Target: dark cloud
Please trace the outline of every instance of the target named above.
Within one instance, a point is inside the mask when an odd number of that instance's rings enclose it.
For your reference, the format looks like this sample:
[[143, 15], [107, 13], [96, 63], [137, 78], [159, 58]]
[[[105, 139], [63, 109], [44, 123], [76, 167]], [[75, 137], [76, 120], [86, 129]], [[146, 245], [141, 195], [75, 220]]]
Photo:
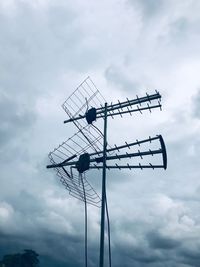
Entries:
[[46, 232], [46, 234], [44, 229], [41, 234], [34, 237], [32, 233], [28, 235], [24, 236], [16, 235], [8, 236], [10, 235], [5, 235], [1, 233], [0, 240], [1, 247], [0, 256], [7, 254], [11, 253], [9, 254], [20, 252], [25, 248], [30, 248], [34, 250], [39, 254], [39, 258], [41, 262], [41, 266], [52, 266], [53, 263], [57, 265], [62, 267], [67, 265], [77, 267], [82, 266], [84, 261], [84, 257], [83, 240], [75, 237], [71, 237], [67, 235], [57, 235], [50, 232]]
[[200, 261], [200, 256], [199, 249], [199, 245], [194, 247], [194, 246], [192, 243], [191, 246], [184, 247], [180, 252], [180, 254], [182, 258], [182, 262], [189, 265], [197, 267], [198, 265], [199, 267]]
[[147, 236], [149, 243], [150, 247], [154, 249], [174, 249], [180, 245], [180, 243], [179, 241], [169, 237], [170, 236], [165, 236], [161, 234], [158, 232], [152, 232], [147, 235]]

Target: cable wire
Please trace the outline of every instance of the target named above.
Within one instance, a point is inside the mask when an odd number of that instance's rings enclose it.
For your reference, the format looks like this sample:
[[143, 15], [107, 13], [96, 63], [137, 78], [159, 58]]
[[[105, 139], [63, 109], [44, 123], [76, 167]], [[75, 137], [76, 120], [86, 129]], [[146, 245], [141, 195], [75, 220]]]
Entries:
[[86, 197], [85, 188], [83, 180], [83, 177], [81, 173], [79, 176], [82, 184], [84, 196], [84, 200], [85, 212], [85, 267], [89, 266], [88, 265], [88, 251], [87, 238], [88, 234], [87, 233], [87, 204]]
[[95, 129], [99, 131], [99, 132], [103, 137], [103, 134], [101, 130], [96, 126], [93, 124], [91, 124]]
[[112, 265], [111, 250], [111, 243], [110, 228], [110, 222], [108, 208], [107, 197], [105, 192], [106, 211], [107, 220], [108, 234], [108, 241], [109, 257], [109, 267], [113, 266]]
[[88, 111], [89, 107], [87, 98], [85, 97], [87, 107], [86, 114]]

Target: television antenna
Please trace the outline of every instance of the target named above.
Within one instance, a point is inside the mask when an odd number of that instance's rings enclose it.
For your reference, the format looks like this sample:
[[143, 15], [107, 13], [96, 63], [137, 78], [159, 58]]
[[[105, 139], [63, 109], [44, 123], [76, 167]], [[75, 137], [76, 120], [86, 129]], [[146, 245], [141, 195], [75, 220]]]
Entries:
[[[99, 263], [99, 267], [104, 267], [104, 247], [105, 225], [105, 211], [109, 222], [106, 193], [106, 170], [117, 169], [119, 170], [124, 169], [148, 169], [167, 168], [167, 155], [164, 141], [161, 135], [159, 135], [142, 140], [138, 140], [120, 145], [108, 146], [107, 141], [107, 121], [108, 117], [122, 116], [124, 114], [128, 113], [131, 115], [138, 112], [141, 114], [148, 109], [150, 113], [154, 109], [161, 108], [161, 95], [157, 91], [153, 94], [142, 97], [137, 97], [131, 100], [127, 98], [126, 101], [108, 104], [100, 93], [91, 79], [87, 77], [66, 101], [62, 106], [69, 117], [64, 123], [68, 123], [72, 122], [78, 130], [74, 135], [51, 152], [49, 154], [51, 164], [46, 168], [54, 168], [61, 181], [71, 195], [81, 200], [85, 203], [85, 231], [86, 235], [85, 244], [85, 263], [87, 267], [87, 203], [101, 208], [100, 250]], [[101, 198], [97, 193], [87, 179], [85, 173], [91, 169], [102, 169], [102, 187]], [[103, 133], [94, 124], [95, 120], [103, 118]], [[109, 263], [111, 267], [110, 234], [109, 234]], [[150, 148], [146, 149], [146, 143]], [[110, 228], [108, 222], [108, 229]], [[160, 163], [157, 163], [158, 159]]]

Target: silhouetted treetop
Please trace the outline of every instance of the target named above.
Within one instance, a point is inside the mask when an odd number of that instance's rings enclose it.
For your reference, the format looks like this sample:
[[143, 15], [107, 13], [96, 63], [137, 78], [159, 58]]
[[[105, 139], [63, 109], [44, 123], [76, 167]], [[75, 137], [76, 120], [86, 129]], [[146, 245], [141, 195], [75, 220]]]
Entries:
[[39, 255], [34, 251], [29, 249], [25, 249], [23, 253], [11, 254], [5, 255], [0, 263], [0, 267], [38, 267], [39, 265], [39, 261], [38, 257]]

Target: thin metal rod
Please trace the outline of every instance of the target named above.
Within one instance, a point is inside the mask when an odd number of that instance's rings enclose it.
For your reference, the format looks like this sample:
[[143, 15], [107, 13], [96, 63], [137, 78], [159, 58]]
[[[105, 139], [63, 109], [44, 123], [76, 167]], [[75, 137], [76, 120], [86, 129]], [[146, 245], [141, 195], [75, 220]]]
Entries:
[[110, 223], [109, 214], [107, 200], [107, 195], [106, 198], [106, 211], [107, 219], [108, 235], [108, 240], [109, 256], [109, 267], [113, 266], [112, 265], [112, 261], [111, 248], [111, 235], [110, 237], [111, 233], [110, 228]]
[[[144, 152], [130, 153], [118, 155], [118, 154], [114, 156], [108, 156], [107, 155], [106, 160], [111, 160], [118, 159], [127, 158], [138, 157], [150, 155], [158, 154], [162, 153], [162, 149], [157, 150], [147, 151]], [[103, 157], [99, 157], [101, 158], [96, 158], [96, 162], [98, 163], [103, 162]], [[93, 159], [89, 162], [93, 162], [94, 161]]]
[[[138, 112], [138, 111], [140, 112], [144, 110], [150, 110], [156, 108], [161, 108], [161, 104], [158, 104], [156, 105], [144, 107], [139, 108], [139, 107], [136, 109], [132, 109], [132, 110], [130, 109], [125, 111], [113, 112], [112, 114], [108, 114], [108, 116], [112, 116], [125, 114], [127, 113]], [[101, 114], [97, 115], [96, 119], [101, 118], [104, 116], [100, 113]]]
[[99, 267], [103, 267], [104, 265], [104, 247], [105, 225], [105, 211], [106, 193], [106, 157], [107, 139], [107, 103], [105, 103], [104, 122], [104, 133], [103, 152], [103, 163], [102, 182], [102, 196], [101, 215], [101, 220], [100, 239], [100, 250], [99, 263]]
[[[135, 169], [133, 168], [138, 169], [144, 169], [148, 168], [148, 169], [152, 168], [150, 169], [164, 168], [164, 166], [162, 165], [155, 165], [151, 164], [153, 165], [106, 165], [106, 168], [109, 169]], [[95, 165], [97, 166], [91, 166], [90, 169], [102, 169], [103, 167], [104, 166], [99, 166]]]
[[[148, 96], [143, 97], [130, 100], [114, 104], [108, 105], [107, 108], [107, 112], [114, 109], [123, 108], [129, 106], [138, 104], [152, 100], [160, 99], [161, 97], [162, 96], [158, 93], [150, 95], [147, 97]], [[97, 111], [101, 110], [103, 108], [98, 108]]]
[[[142, 143], [149, 142], [156, 140], [160, 138], [160, 135], [157, 136], [152, 138], [149, 138], [144, 140], [138, 141], [131, 143], [126, 144], [124, 145], [118, 146], [111, 148], [107, 149], [107, 153], [110, 152], [118, 150], [129, 147], [142, 144]], [[102, 151], [97, 152], [99, 153], [90, 153], [90, 156], [98, 155], [104, 152]]]
[[83, 191], [84, 195], [84, 200], [85, 216], [85, 267], [88, 267], [88, 247], [87, 240], [88, 242], [87, 238], [88, 240], [87, 225], [87, 200], [86, 196], [84, 183], [83, 181], [83, 177], [80, 173], [80, 177], [82, 184]]

